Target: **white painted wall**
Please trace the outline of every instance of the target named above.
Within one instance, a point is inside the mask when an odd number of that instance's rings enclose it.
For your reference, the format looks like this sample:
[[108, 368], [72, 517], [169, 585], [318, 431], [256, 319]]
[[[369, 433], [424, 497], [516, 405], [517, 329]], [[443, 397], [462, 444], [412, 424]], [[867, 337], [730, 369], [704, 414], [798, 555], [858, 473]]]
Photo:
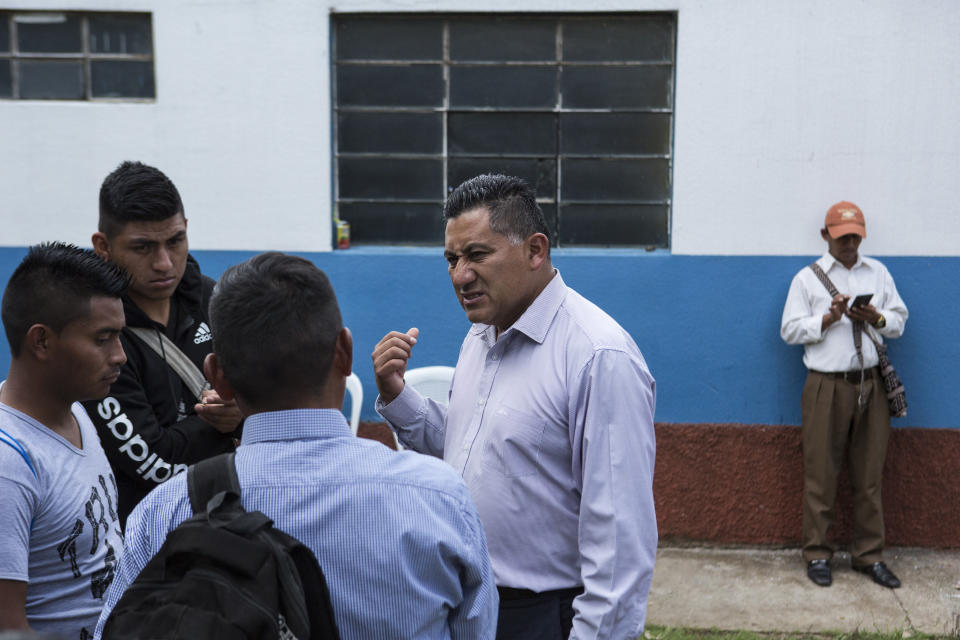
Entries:
[[733, 0], [693, 4], [679, 14], [675, 141], [673, 252], [689, 254], [812, 254], [825, 250], [818, 232], [828, 206], [844, 198], [862, 206], [868, 224], [864, 252], [885, 255], [960, 255], [960, 3], [955, 0], [897, 0], [865, 1], [797, 0], [778, 2]]
[[96, 225], [98, 189], [103, 177], [124, 159], [137, 159], [161, 168], [176, 183], [184, 201], [193, 249], [276, 249], [315, 251], [330, 248], [330, 120], [329, 115], [328, 12], [321, 3], [300, 0], [198, 3], [187, 0], [59, 0], [55, 3], [19, 2], [4, 8], [36, 8], [153, 11], [157, 96], [155, 104], [24, 101], [0, 101], [0, 214], [3, 222], [2, 245], [24, 245], [55, 238], [87, 245]]
[[[597, 0], [587, 8], [607, 11], [678, 10], [678, 33], [672, 250], [677, 254], [815, 254], [824, 249], [817, 231], [829, 204], [850, 198], [864, 209], [869, 224], [865, 252], [882, 255], [960, 255], [960, 108], [960, 3], [955, 0], [725, 0], [623, 1]], [[22, 0], [3, 4], [12, 9], [146, 10], [153, 11], [158, 98], [155, 104], [103, 104], [0, 101], [0, 218], [3, 224], [2, 245], [19, 246], [54, 238], [86, 244], [95, 223], [99, 181], [124, 158], [140, 159], [164, 169], [178, 185], [185, 201], [193, 248], [323, 250], [330, 246], [330, 117], [328, 24], [330, 11], [475, 11], [475, 1], [354, 1], [264, 0], [60, 0], [55, 4]], [[482, 9], [492, 11], [582, 11], [582, 1], [489, 0]]]

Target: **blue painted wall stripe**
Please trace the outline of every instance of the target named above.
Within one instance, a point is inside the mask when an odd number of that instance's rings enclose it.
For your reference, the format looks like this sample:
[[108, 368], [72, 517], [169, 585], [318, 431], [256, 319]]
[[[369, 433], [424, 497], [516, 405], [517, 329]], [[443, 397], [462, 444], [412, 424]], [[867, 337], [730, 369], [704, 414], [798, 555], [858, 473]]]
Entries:
[[[553, 256], [566, 282], [607, 311], [635, 337], [659, 385], [656, 420], [666, 422], [728, 422], [754, 424], [800, 424], [799, 400], [805, 372], [801, 360], [802, 348], [786, 346], [778, 337], [781, 312], [791, 277], [817, 256], [678, 256], [663, 252], [557, 250]], [[372, 407], [376, 394], [370, 355], [377, 341], [388, 331], [418, 326], [422, 332], [411, 366], [454, 364], [463, 337], [469, 325], [453, 294], [440, 249], [373, 249], [355, 248], [347, 251], [302, 254], [327, 272], [337, 292], [345, 323], [351, 328], [355, 340], [354, 369], [364, 383], [363, 419], [378, 419]], [[956, 395], [960, 346], [955, 327], [960, 315], [956, 284], [960, 277], [960, 257], [883, 257], [911, 313], [904, 336], [890, 343], [889, 353], [908, 390], [909, 415], [893, 425], [935, 428], [960, 428], [960, 422], [950, 403]], [[216, 277], [232, 264], [248, 258], [253, 252], [199, 251], [195, 254], [206, 274]], [[22, 248], [0, 249], [0, 276], [4, 283], [25, 252]], [[0, 350], [0, 374], [5, 377], [10, 355], [5, 340]]]

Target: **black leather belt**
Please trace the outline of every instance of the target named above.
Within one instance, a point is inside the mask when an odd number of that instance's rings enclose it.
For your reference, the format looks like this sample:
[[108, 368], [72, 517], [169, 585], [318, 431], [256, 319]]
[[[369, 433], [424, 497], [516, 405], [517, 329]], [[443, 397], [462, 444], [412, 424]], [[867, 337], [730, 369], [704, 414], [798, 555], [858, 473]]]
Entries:
[[555, 597], [559, 599], [576, 597], [584, 592], [583, 587], [577, 587], [565, 589], [537, 592], [526, 589], [497, 586], [497, 588], [501, 602], [532, 599], [539, 598], [548, 598]]
[[[861, 380], [861, 370], [856, 370], [841, 372], [824, 372], [812, 370], [811, 371], [830, 378], [840, 379], [852, 384], [860, 384]], [[863, 370], [863, 378], [866, 379], [876, 377], [877, 370], [876, 366]]]

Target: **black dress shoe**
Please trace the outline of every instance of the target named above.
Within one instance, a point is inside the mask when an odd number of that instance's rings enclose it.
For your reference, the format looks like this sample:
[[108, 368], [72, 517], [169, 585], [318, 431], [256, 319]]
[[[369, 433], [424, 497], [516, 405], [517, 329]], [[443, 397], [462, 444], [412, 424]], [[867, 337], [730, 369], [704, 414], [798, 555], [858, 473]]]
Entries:
[[826, 587], [832, 585], [832, 575], [828, 560], [811, 560], [807, 566], [807, 575], [809, 579], [819, 586]]
[[862, 567], [856, 567], [857, 570], [871, 577], [873, 581], [882, 586], [893, 589], [901, 587], [901, 582], [893, 572], [882, 561]]

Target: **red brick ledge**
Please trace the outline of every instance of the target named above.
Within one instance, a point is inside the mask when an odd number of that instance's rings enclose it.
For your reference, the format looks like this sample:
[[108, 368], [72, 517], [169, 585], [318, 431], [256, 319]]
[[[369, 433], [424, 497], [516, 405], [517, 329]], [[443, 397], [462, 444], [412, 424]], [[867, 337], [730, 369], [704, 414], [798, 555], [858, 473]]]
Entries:
[[[798, 426], [660, 423], [656, 425], [657, 453], [654, 488], [660, 536], [663, 542], [697, 541], [724, 544], [763, 544], [791, 546], [800, 544], [802, 480], [801, 436]], [[884, 476], [883, 494], [888, 545], [960, 549], [960, 453], [960, 430], [910, 428], [892, 430]], [[839, 545], [849, 541], [851, 533], [850, 488], [844, 473], [840, 480], [833, 537]]]
[[[680, 544], [699, 542], [726, 545], [757, 545], [796, 546], [800, 544], [802, 477], [801, 434], [798, 426], [699, 423], [695, 424], [657, 423], [657, 454], [654, 489], [661, 543]], [[888, 545], [960, 549], [960, 429], [893, 428], [889, 445], [884, 478], [883, 494]], [[840, 546], [849, 541], [851, 533], [850, 489], [845, 473], [841, 478], [832, 537]], [[361, 422], [359, 435], [393, 446], [389, 428], [382, 422]]]

